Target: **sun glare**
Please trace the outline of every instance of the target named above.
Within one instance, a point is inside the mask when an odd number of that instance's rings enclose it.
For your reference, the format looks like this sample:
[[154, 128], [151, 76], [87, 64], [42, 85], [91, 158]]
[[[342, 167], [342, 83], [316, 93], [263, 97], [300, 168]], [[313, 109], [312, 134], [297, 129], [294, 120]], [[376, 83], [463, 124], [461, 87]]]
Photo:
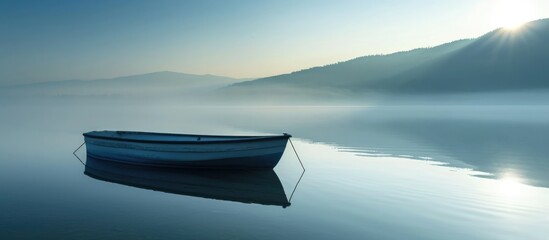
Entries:
[[502, 179], [498, 180], [499, 184], [499, 190], [500, 194], [501, 194], [507, 198], [515, 198], [519, 196], [520, 196], [524, 189], [524, 186], [519, 179], [511, 175], [507, 175], [502, 178]]
[[528, 0], [499, 0], [496, 4], [493, 9], [492, 19], [493, 23], [498, 27], [502, 27], [509, 30], [513, 30], [518, 28], [528, 21], [532, 20], [533, 12], [532, 6]]

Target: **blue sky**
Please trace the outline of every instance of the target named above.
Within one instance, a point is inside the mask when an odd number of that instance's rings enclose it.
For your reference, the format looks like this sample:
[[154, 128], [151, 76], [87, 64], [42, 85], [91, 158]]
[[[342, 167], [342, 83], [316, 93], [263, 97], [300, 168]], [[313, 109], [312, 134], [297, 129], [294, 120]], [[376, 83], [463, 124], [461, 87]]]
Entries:
[[[165, 70], [201, 74], [210, 74], [249, 78], [275, 75], [372, 54], [388, 53], [421, 47], [433, 46], [458, 39], [475, 37], [500, 26], [501, 19], [512, 13], [501, 13], [501, 7], [507, 0], [471, 0], [451, 1], [433, 0], [399, 1], [392, 0], [382, 1], [245, 1], [159, 1], [114, 0], [110, 1], [0, 1], [0, 85], [56, 80], [104, 78]], [[549, 1], [537, 0], [522, 0], [529, 2], [527, 20], [549, 17]]]

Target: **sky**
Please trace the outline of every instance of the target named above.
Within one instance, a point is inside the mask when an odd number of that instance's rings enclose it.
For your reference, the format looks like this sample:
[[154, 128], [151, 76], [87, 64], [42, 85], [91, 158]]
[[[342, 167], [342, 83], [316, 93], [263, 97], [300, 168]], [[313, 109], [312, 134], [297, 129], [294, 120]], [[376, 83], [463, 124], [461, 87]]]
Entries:
[[287, 73], [307, 68], [339, 62], [366, 55], [383, 54], [423, 47], [430, 47], [455, 40], [476, 37], [506, 24], [511, 20], [524, 21], [549, 18], [549, 0], [465, 0], [455, 1], [435, 0], [335, 1], [283, 0], [271, 1], [253, 0], [151, 1], [129, 0], [89, 1], [20, 1], [2, 0], [0, 4], [0, 86], [59, 80], [107, 78], [160, 71], [172, 71], [199, 74], [210, 74], [240, 78], [255, 78]]

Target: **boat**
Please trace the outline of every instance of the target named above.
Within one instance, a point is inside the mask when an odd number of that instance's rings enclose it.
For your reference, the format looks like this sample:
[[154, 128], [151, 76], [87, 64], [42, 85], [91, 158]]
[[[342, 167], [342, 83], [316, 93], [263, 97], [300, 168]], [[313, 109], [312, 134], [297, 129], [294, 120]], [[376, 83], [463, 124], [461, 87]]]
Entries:
[[120, 131], [91, 131], [83, 134], [88, 155], [94, 158], [120, 162], [130, 164], [165, 167], [220, 168], [274, 168], [279, 161], [285, 149], [287, 143], [291, 135], [285, 133], [280, 135], [250, 136], [222, 136], [141, 132]]
[[84, 174], [95, 179], [139, 188], [175, 194], [219, 200], [277, 206], [288, 207], [290, 203], [279, 179], [273, 169], [255, 169], [233, 170], [205, 169], [165, 168], [125, 164], [114, 161], [108, 161], [87, 156]]

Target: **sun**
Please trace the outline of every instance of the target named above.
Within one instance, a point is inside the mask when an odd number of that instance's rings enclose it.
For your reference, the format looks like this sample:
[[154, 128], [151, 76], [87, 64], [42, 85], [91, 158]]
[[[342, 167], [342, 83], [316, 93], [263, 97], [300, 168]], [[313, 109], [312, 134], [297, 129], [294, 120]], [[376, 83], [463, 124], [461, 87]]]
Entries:
[[498, 0], [495, 4], [492, 15], [492, 20], [494, 25], [510, 30], [517, 29], [525, 23], [532, 20], [533, 13], [533, 9], [529, 0]]

